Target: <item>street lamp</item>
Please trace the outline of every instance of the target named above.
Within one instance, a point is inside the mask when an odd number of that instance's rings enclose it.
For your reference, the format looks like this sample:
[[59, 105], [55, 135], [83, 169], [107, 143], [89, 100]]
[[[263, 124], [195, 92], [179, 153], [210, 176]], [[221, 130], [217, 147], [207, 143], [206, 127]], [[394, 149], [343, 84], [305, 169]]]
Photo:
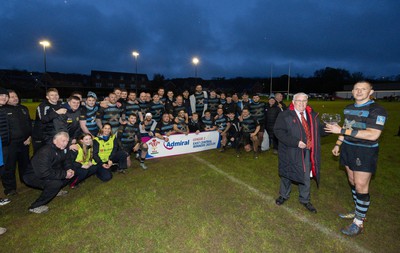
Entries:
[[195, 56], [192, 60], [193, 65], [194, 63], [195, 69], [195, 78], [197, 78], [197, 66], [199, 63], [199, 59], [196, 57]]
[[43, 46], [44, 58], [44, 73], [45, 81], [44, 79], [45, 83], [45, 89], [47, 92], [47, 81], [46, 77], [47, 71], [46, 54], [46, 48], [51, 46], [50, 42], [46, 40], [42, 40], [44, 41], [40, 41], [39, 44]]
[[137, 95], [137, 90], [138, 90], [137, 86], [138, 86], [137, 80], [138, 66], [137, 57], [138, 59], [139, 53], [137, 51], [133, 51], [132, 54], [135, 58], [135, 79], [136, 93]]

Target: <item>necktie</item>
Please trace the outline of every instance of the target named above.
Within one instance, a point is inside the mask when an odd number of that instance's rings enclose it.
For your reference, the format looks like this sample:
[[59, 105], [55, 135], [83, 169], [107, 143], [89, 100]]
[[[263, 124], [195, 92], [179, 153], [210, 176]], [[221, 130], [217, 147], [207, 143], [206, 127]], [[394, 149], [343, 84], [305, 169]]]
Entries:
[[307, 149], [310, 149], [312, 145], [312, 138], [310, 129], [304, 116], [304, 112], [300, 112], [301, 118], [301, 122], [306, 134], [307, 142]]

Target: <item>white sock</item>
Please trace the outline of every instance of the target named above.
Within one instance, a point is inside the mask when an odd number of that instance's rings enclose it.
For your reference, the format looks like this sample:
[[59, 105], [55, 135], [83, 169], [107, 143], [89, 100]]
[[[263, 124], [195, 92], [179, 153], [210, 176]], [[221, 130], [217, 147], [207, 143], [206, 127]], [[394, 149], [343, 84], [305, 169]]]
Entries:
[[355, 223], [357, 226], [361, 227], [363, 224], [363, 220], [360, 220], [356, 218], [354, 218], [353, 223]]

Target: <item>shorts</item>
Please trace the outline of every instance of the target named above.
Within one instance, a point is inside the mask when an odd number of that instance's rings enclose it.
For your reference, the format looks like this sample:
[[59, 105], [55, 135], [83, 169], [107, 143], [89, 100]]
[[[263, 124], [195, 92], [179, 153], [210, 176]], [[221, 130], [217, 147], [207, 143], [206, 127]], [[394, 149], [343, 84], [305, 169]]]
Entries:
[[340, 159], [340, 163], [345, 166], [347, 166], [353, 171], [359, 171], [366, 172], [374, 174], [376, 172], [378, 157], [379, 147], [362, 147], [345, 143], [343, 143], [341, 150]]

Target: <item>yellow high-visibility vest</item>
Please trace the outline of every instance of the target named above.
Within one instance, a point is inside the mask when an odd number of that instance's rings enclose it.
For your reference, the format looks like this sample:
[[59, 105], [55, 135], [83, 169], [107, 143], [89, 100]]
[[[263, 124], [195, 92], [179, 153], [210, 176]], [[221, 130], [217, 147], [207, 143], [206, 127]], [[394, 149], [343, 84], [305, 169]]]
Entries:
[[98, 154], [103, 163], [108, 161], [114, 147], [114, 143], [115, 135], [111, 135], [108, 141], [103, 141], [105, 140], [98, 138], [100, 137], [95, 137], [94, 140], [96, 140], [99, 144], [99, 150]]
[[91, 154], [93, 150], [91, 148], [87, 150], [87, 155], [84, 161], [83, 156], [83, 148], [79, 145], [78, 153], [76, 157], [75, 162], [81, 163], [83, 165], [87, 165], [91, 160], [92, 165], [96, 165], [96, 161], [95, 163], [94, 159], [90, 160]]

